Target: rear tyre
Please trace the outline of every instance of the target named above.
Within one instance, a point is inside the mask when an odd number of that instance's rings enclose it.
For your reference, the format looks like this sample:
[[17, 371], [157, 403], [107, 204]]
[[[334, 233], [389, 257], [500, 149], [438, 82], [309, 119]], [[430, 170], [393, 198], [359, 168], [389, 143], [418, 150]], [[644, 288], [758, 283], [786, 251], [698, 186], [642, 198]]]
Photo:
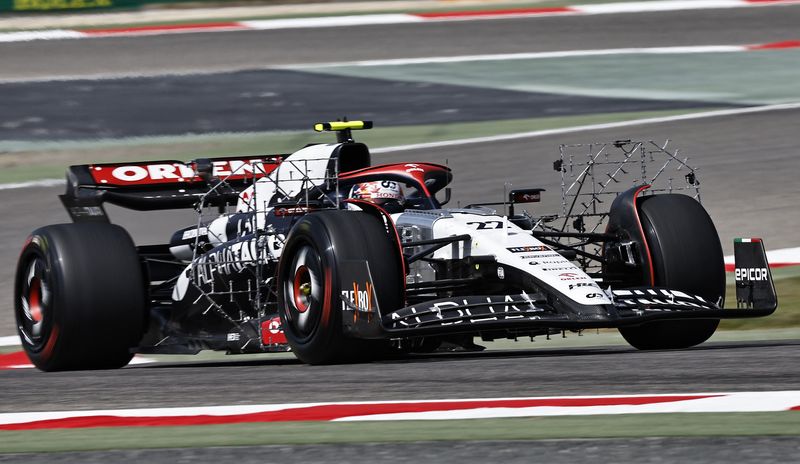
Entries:
[[136, 347], [144, 331], [146, 299], [142, 270], [136, 249], [130, 237], [124, 229], [116, 225], [95, 223], [78, 223], [47, 226], [34, 231], [28, 239], [20, 255], [15, 282], [15, 317], [23, 348], [34, 365], [44, 371], [118, 368], [126, 365], [132, 357], [131, 348]]
[[[699, 295], [709, 301], [724, 303], [725, 289], [725, 277], [723, 253], [716, 229], [710, 217], [700, 203], [688, 196], [676, 194], [664, 194], [645, 197], [639, 203], [640, 218], [646, 241], [649, 247], [654, 268], [655, 285]], [[686, 348], [702, 343], [712, 336], [719, 323], [719, 319], [707, 320], [660, 321], [619, 329], [625, 340], [634, 347], [641, 350]]]
[[281, 257], [278, 272], [279, 307], [282, 325], [288, 342], [296, 356], [307, 364], [325, 364], [361, 361], [381, 356], [388, 351], [388, 342], [383, 340], [364, 340], [348, 337], [343, 333], [339, 264], [344, 260], [366, 260], [369, 264], [379, 308], [385, 310], [401, 307], [403, 299], [403, 277], [395, 246], [387, 234], [383, 221], [365, 212], [330, 210], [310, 214], [302, 218], [292, 229]]

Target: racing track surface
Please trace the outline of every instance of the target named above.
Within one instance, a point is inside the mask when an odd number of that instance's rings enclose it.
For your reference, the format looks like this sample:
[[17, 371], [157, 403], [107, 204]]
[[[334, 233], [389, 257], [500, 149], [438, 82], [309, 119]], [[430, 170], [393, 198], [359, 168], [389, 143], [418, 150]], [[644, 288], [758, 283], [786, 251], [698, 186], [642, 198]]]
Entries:
[[[207, 362], [132, 366], [125, 369], [87, 372], [42, 373], [32, 369], [0, 371], [2, 386], [0, 413], [42, 410], [105, 409], [149, 407], [346, 401], [404, 400], [420, 399], [670, 393], [799, 390], [800, 384], [795, 368], [800, 362], [800, 340], [763, 342], [709, 343], [689, 350], [641, 352], [628, 347], [519, 350], [440, 354], [358, 365], [306, 366], [293, 359], [275, 359], [266, 354], [262, 360]], [[518, 343], [522, 349], [530, 342], [521, 339]], [[535, 341], [537, 345], [546, 347], [546, 341]]]
[[46, 78], [56, 75], [125, 74], [227, 70], [288, 64], [417, 57], [636, 47], [742, 44], [797, 40], [800, 6], [681, 11], [646, 14], [634, 14], [494, 20], [311, 29], [289, 29], [272, 31], [223, 32], [149, 37], [92, 39], [0, 44], [3, 65], [0, 69], [0, 79], [31, 78]]

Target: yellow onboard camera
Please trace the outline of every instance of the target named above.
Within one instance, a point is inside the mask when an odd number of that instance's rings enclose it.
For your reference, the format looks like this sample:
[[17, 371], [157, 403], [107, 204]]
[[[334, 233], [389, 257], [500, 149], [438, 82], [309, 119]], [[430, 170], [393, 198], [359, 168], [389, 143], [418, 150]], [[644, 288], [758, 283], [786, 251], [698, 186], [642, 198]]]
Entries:
[[355, 130], [370, 129], [374, 126], [372, 121], [335, 121], [333, 122], [316, 123], [314, 126], [314, 130], [318, 132], [329, 131], [333, 131], [337, 132], [337, 142], [342, 143], [353, 141], [351, 130]]

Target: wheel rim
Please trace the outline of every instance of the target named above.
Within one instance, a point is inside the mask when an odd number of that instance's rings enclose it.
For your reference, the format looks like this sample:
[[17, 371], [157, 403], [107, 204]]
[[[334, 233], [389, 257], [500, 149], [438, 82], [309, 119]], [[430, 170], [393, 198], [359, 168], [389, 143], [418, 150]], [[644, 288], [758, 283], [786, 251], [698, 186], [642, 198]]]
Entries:
[[320, 259], [316, 251], [310, 245], [302, 245], [297, 251], [285, 275], [283, 292], [286, 297], [285, 312], [286, 318], [292, 332], [298, 336], [301, 340], [309, 338], [317, 328], [321, 317], [324, 291], [321, 278], [322, 274]]
[[35, 257], [28, 264], [19, 294], [20, 298], [18, 325], [20, 334], [24, 342], [36, 349], [41, 348], [46, 339], [47, 332], [46, 328], [49, 317], [49, 308], [51, 297], [50, 287], [47, 279], [45, 263], [41, 258]]

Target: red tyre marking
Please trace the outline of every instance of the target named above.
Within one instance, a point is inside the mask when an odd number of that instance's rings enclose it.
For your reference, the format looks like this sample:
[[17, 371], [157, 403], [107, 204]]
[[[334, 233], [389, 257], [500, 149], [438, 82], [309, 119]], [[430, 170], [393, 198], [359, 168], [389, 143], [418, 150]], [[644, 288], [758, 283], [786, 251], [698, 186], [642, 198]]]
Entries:
[[47, 341], [41, 352], [41, 358], [47, 359], [51, 357], [57, 341], [59, 334], [59, 327], [54, 324], [51, 330]]
[[321, 321], [321, 327], [328, 327], [333, 308], [332, 307], [332, 272], [330, 268], [326, 267], [324, 271], [325, 275], [325, 286], [324, 291], [322, 312]]
[[[637, 210], [635, 215], [637, 222], [645, 247], [645, 252], [647, 257], [649, 270], [650, 280], [650, 285], [655, 286], [654, 268], [653, 264], [652, 255], [644, 233], [642, 224]], [[637, 190], [634, 195], [634, 206], [636, 209], [636, 198], [645, 190], [651, 187], [650, 185], [644, 185]]]

